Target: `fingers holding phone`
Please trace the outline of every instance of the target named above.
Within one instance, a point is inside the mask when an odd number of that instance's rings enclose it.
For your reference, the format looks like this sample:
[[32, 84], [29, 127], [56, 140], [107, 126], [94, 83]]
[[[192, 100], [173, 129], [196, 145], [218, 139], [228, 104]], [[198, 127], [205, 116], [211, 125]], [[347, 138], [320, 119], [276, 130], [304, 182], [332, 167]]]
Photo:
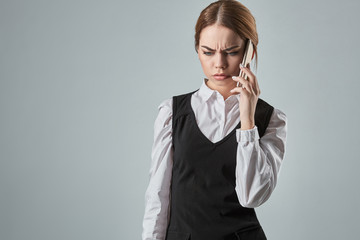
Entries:
[[[241, 66], [241, 70], [247, 75], [247, 78], [239, 76], [233, 76], [232, 79], [238, 83], [236, 84], [240, 87], [235, 87], [235, 88], [230, 91], [244, 94], [249, 96], [250, 98], [250, 95], [254, 95], [257, 97], [259, 96], [260, 92], [260, 91], [256, 76], [247, 68]], [[246, 91], [246, 92], [243, 91], [247, 90]]]
[[[256, 77], [250, 69], [246, 67], [241, 66], [241, 72], [243, 72], [246, 77], [239, 77], [234, 79], [236, 82], [237, 78], [239, 81], [237, 82], [243, 84], [243, 82], [248, 84], [244, 85], [246, 86], [249, 85], [254, 93], [255, 95], [259, 96], [260, 94], [260, 90], [258, 82]], [[248, 88], [244, 87], [250, 92], [251, 92]]]

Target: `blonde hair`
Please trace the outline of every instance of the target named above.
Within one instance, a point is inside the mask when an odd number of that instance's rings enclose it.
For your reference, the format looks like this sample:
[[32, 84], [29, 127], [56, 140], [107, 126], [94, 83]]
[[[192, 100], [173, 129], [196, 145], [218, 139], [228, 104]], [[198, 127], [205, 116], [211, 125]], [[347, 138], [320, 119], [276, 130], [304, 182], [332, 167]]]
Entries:
[[201, 12], [196, 24], [195, 29], [195, 49], [197, 53], [198, 51], [200, 35], [201, 31], [206, 27], [215, 24], [221, 25], [230, 29], [240, 36], [244, 40], [250, 39], [253, 43], [255, 58], [255, 62], [257, 66], [258, 55], [257, 50], [258, 40], [258, 36], [256, 28], [256, 22], [254, 17], [251, 13], [249, 9], [239, 2], [235, 0], [220, 0], [212, 3], [208, 6]]

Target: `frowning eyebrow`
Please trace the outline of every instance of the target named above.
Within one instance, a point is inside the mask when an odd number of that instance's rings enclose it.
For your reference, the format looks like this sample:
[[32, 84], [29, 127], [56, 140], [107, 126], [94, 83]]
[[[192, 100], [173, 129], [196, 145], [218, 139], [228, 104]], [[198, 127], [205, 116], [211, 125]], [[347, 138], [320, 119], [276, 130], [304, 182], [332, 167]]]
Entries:
[[[223, 50], [225, 51], [229, 51], [236, 48], [239, 48], [241, 46], [233, 46], [231, 47], [230, 47], [226, 49]], [[205, 48], [210, 51], [215, 51], [215, 50], [203, 45], [201, 47]]]

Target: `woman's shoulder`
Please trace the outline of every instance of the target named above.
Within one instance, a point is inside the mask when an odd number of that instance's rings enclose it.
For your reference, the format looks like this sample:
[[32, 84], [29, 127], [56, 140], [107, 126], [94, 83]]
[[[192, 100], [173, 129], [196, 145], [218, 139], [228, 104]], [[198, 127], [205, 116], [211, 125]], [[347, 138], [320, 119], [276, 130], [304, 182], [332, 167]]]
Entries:
[[162, 101], [158, 106], [158, 113], [155, 122], [154, 126], [155, 132], [159, 132], [163, 130], [163, 129], [167, 129], [171, 126], [172, 116], [172, 98], [170, 98]]
[[163, 100], [158, 106], [158, 115], [157, 120], [163, 122], [168, 122], [172, 117], [173, 102], [172, 98], [170, 98]]
[[277, 108], [274, 108], [273, 115], [275, 117], [281, 120], [286, 123], [287, 121], [287, 115], [281, 110]]
[[186, 93], [177, 95], [176, 95], [170, 98], [168, 98], [162, 101], [158, 106], [159, 111], [161, 109], [163, 109], [172, 110], [173, 106], [173, 102], [175, 97], [177, 100], [186, 98], [186, 97], [190, 96], [198, 90], [197, 90]]
[[174, 96], [173, 99], [174, 97], [177, 98], [184, 98], [190, 96], [199, 90], [198, 88], [197, 90], [196, 90], [189, 92]]
[[173, 100], [173, 98], [168, 98], [164, 100], [158, 105], [158, 110], [165, 109], [172, 110]]

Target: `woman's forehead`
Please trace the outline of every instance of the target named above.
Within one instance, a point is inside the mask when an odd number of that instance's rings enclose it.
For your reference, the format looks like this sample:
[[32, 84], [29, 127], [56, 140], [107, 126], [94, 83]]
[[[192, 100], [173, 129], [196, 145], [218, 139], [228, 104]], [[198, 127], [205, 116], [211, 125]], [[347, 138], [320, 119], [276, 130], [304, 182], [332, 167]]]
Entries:
[[200, 34], [200, 45], [205, 45], [209, 47], [215, 49], [213, 48], [220, 49], [225, 49], [233, 46], [236, 45], [242, 46], [244, 43], [244, 41], [240, 36], [230, 29], [226, 27], [219, 25], [212, 25], [203, 29]]

